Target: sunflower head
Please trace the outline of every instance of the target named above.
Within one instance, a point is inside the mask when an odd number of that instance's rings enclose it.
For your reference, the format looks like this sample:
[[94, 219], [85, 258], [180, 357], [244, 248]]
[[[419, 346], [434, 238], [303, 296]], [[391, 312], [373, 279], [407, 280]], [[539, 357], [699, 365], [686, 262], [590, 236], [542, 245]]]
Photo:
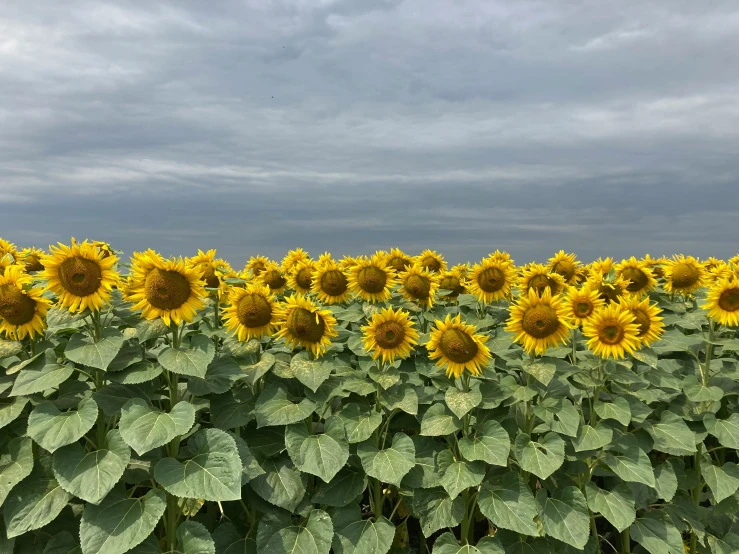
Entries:
[[660, 315], [662, 310], [658, 308], [656, 304], [650, 304], [649, 298], [645, 298], [641, 299], [635, 296], [621, 299], [620, 303], [622, 308], [629, 311], [635, 317], [635, 322], [638, 326], [638, 331], [637, 336], [642, 346], [647, 346], [660, 338], [664, 330], [663, 318]]
[[543, 355], [549, 347], [554, 347], [560, 343], [565, 344], [567, 340], [569, 331], [574, 325], [569, 315], [566, 304], [560, 296], [552, 295], [551, 290], [546, 287], [540, 296], [533, 287], [527, 293], [523, 293], [511, 307], [507, 324], [506, 330], [515, 334], [515, 341], [519, 343], [527, 353], [534, 353], [538, 355]]
[[433, 306], [435, 296], [440, 284], [440, 276], [422, 267], [418, 264], [414, 264], [413, 266], [407, 267], [405, 271], [400, 274], [401, 289], [404, 297], [420, 305], [428, 307]]
[[288, 346], [293, 349], [298, 346], [302, 346], [316, 357], [322, 356], [331, 344], [331, 338], [339, 335], [335, 329], [336, 320], [329, 310], [322, 308], [303, 295], [294, 294], [286, 298], [279, 312], [277, 321], [278, 329], [275, 335], [279, 338], [284, 338]]
[[198, 249], [198, 254], [186, 260], [187, 265], [201, 274], [201, 278], [205, 283], [206, 287], [215, 289], [219, 287], [220, 281], [214, 262], [216, 253], [216, 249], [211, 249], [206, 252]]
[[342, 270], [347, 271], [353, 268], [354, 266], [358, 262], [358, 258], [349, 256], [343, 256], [339, 263]]
[[465, 277], [460, 275], [460, 272], [452, 268], [452, 269], [443, 273], [440, 278], [439, 285], [440, 289], [452, 291], [442, 296], [443, 298], [457, 302], [456, 300], [460, 294], [464, 294], [468, 291], [465, 285]]
[[604, 300], [606, 304], [614, 303], [618, 303], [619, 299], [628, 294], [628, 289], [629, 281], [625, 280], [622, 276], [616, 274], [615, 270], [611, 269], [607, 274], [603, 274], [593, 271], [587, 283], [590, 289], [597, 291], [600, 297]]
[[268, 262], [264, 269], [257, 279], [258, 283], [268, 286], [272, 294], [277, 294], [282, 292], [287, 288], [288, 280], [281, 268], [274, 262]]
[[293, 290], [301, 294], [307, 294], [312, 290], [313, 275], [317, 267], [317, 262], [310, 260], [299, 262], [295, 267], [293, 272], [288, 276], [288, 284]]
[[29, 248], [24, 248], [18, 255], [19, 262], [23, 264], [26, 272], [31, 272], [42, 271], [44, 268], [41, 262], [42, 258], [46, 255], [44, 251], [34, 247]]
[[17, 249], [16, 245], [0, 237], [0, 258], [8, 254], [15, 260], [17, 256]]
[[471, 269], [469, 263], [462, 263], [454, 265], [448, 272], [455, 274], [461, 281], [467, 278], [469, 274]]
[[0, 275], [7, 268], [12, 265], [16, 265], [14, 258], [11, 254], [7, 254], [0, 256]]
[[111, 245], [106, 242], [102, 241], [93, 241], [92, 243], [98, 251], [102, 253], [103, 257], [104, 258], [115, 255]]
[[396, 357], [407, 358], [416, 344], [419, 337], [418, 331], [414, 327], [409, 318], [409, 314], [401, 309], [384, 308], [374, 314], [368, 325], [362, 327], [363, 335], [363, 341], [365, 349], [372, 354], [373, 359], [381, 357], [383, 363], [394, 361]]
[[607, 257], [605, 258], [599, 258], [590, 264], [590, 270], [591, 274], [607, 274], [613, 269], [614, 263], [612, 257]]
[[488, 255], [487, 258], [493, 260], [497, 261], [511, 263], [509, 264], [516, 266], [514, 261], [509, 253], [505, 251], [501, 251], [497, 248], [496, 251]]
[[732, 275], [733, 276], [723, 278], [710, 287], [706, 300], [702, 307], [708, 311], [708, 316], [722, 325], [731, 326], [739, 326], [739, 277]]
[[551, 272], [546, 266], [537, 263], [533, 263], [528, 266], [523, 268], [519, 286], [523, 294], [532, 289], [540, 295], [542, 295], [545, 289], [550, 288], [552, 295], [558, 295], [565, 289], [567, 285], [564, 278], [557, 273]]
[[566, 296], [565, 301], [570, 316], [578, 326], [588, 319], [598, 309], [604, 306], [605, 302], [597, 290], [593, 290], [586, 284], [579, 288], [571, 287]]
[[656, 287], [657, 283], [650, 268], [643, 262], [639, 261], [633, 256], [627, 260], [624, 260], [615, 266], [615, 271], [616, 275], [621, 277], [628, 282], [626, 289], [631, 295], [643, 296]]
[[249, 261], [245, 264], [243, 272], [251, 275], [252, 277], [257, 278], [263, 272], [267, 265], [270, 261], [267, 257], [259, 255], [255, 257], [250, 257]]
[[115, 269], [118, 258], [114, 255], [106, 255], [93, 244], [86, 240], [79, 244], [73, 238], [69, 247], [60, 243], [58, 247], [50, 245], [50, 253], [42, 258], [41, 262], [45, 269], [38, 275], [47, 280], [46, 290], [50, 290], [59, 296], [58, 304], [73, 313], [86, 310], [97, 311], [110, 301], [112, 287], [119, 285], [119, 276]]
[[581, 264], [577, 259], [574, 253], [568, 254], [561, 250], [550, 259], [549, 262], [548, 268], [550, 272], [560, 274], [568, 285], [574, 285], [577, 281], [577, 271]]
[[387, 301], [391, 296], [391, 289], [397, 282], [397, 275], [393, 269], [388, 267], [384, 258], [374, 254], [371, 258], [363, 257], [358, 259], [349, 271], [348, 276], [349, 287], [352, 292], [364, 300], [371, 303]]
[[423, 268], [436, 273], [440, 273], [446, 271], [447, 267], [447, 263], [442, 256], [435, 251], [434, 250], [426, 249], [416, 258], [416, 262]]
[[736, 271], [732, 271], [732, 266], [721, 260], [717, 264], [707, 271], [707, 284], [710, 286], [724, 279], [737, 275]]
[[386, 262], [388, 266], [395, 270], [398, 274], [406, 270], [406, 266], [412, 266], [414, 263], [414, 259], [410, 256], [406, 254], [401, 250], [397, 248], [392, 248], [389, 253], [386, 254]]
[[687, 296], [694, 294], [698, 289], [706, 284], [706, 272], [702, 264], [695, 258], [691, 256], [686, 257], [682, 254], [669, 260], [664, 268], [664, 276], [665, 282], [664, 287], [667, 292], [673, 295], [677, 293]]
[[291, 274], [299, 263], [310, 260], [309, 254], [301, 248], [296, 248], [296, 249], [289, 251], [283, 259], [281, 263], [281, 267], [284, 273], [288, 275]]
[[273, 333], [277, 326], [278, 306], [274, 297], [267, 286], [251, 283], [247, 283], [244, 288], [232, 288], [228, 297], [229, 305], [224, 311], [224, 321], [227, 329], [237, 336], [239, 341], [246, 341], [252, 338], [258, 339]]
[[314, 272], [311, 285], [311, 292], [315, 294], [320, 302], [328, 305], [346, 302], [350, 297], [349, 285], [347, 277], [340, 264], [330, 259], [330, 257], [319, 261]]
[[0, 273], [0, 331], [12, 340], [22, 340], [27, 336], [42, 335], [45, 328], [45, 315], [52, 302], [42, 296], [42, 289], [30, 287], [31, 280], [20, 265], [11, 265]]
[[444, 321], [436, 320], [434, 328], [431, 332], [426, 346], [429, 352], [429, 358], [437, 360], [436, 365], [445, 369], [448, 377], [460, 377], [466, 369], [473, 375], [481, 374], [482, 368], [490, 362], [491, 358], [490, 352], [485, 343], [487, 336], [480, 334], [475, 334], [475, 326], [461, 322], [461, 314], [457, 314], [453, 319], [448, 313]]
[[583, 323], [583, 334], [588, 338], [587, 346], [594, 354], [604, 358], [618, 359], [624, 357], [626, 353], [632, 353], [640, 347], [639, 333], [640, 329], [633, 314], [618, 303], [613, 303], [596, 311], [591, 318]]
[[500, 258], [488, 257], [472, 267], [471, 274], [467, 283], [470, 293], [474, 295], [481, 301], [485, 303], [491, 303], [509, 297], [513, 286], [515, 285], [517, 276], [515, 267], [511, 263]]

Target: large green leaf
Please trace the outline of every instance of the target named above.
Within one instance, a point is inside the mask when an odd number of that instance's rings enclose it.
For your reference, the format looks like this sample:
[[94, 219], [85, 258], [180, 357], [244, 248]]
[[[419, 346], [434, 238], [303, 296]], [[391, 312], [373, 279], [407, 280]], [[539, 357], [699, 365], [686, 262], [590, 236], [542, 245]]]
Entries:
[[188, 520], [179, 524], [176, 533], [177, 547], [178, 553], [185, 554], [216, 554], [216, 547], [213, 539], [205, 526], [201, 523], [192, 520]]
[[368, 408], [363, 411], [357, 403], [350, 403], [337, 414], [344, 426], [347, 442], [351, 444], [362, 442], [370, 438], [372, 434], [380, 425], [383, 419], [381, 413], [373, 409]]
[[257, 460], [252, 453], [246, 441], [236, 434], [230, 433], [228, 434], [233, 437], [236, 443], [242, 466], [242, 485], [265, 473], [259, 465]]
[[628, 485], [622, 483], [608, 490], [600, 489], [594, 482], [589, 482], [585, 488], [588, 506], [592, 512], [602, 514], [620, 533], [634, 522], [636, 513], [633, 495], [631, 489]]
[[437, 461], [439, 468], [442, 473], [441, 484], [453, 500], [465, 489], [478, 486], [482, 481], [485, 475], [486, 469], [485, 464], [479, 461], [469, 462], [462, 460], [455, 460], [452, 454], [448, 449], [439, 454]]
[[281, 554], [329, 554], [334, 531], [332, 521], [328, 514], [321, 510], [313, 509], [303, 525], [291, 525], [290, 519], [280, 515], [267, 514], [260, 522], [257, 537], [258, 552]]
[[161, 351], [158, 356], [159, 363], [167, 370], [182, 375], [203, 378], [207, 375], [208, 366], [215, 356], [215, 347], [213, 341], [204, 335], [195, 335], [188, 343], [178, 349], [168, 347]]
[[346, 442], [343, 423], [336, 417], [329, 417], [325, 425], [325, 432], [320, 434], [310, 434], [305, 424], [299, 423], [286, 427], [285, 442], [288, 453], [294, 464], [299, 470], [319, 477], [326, 483], [330, 482], [333, 478], [346, 463], [349, 457], [349, 448]]
[[708, 543], [712, 554], [735, 554], [739, 553], [739, 536], [730, 532], [720, 539], [711, 535], [708, 536]]
[[521, 468], [543, 479], [547, 478], [563, 464], [564, 460], [564, 455], [565, 443], [558, 434], [551, 432], [545, 435], [535, 442], [526, 434], [520, 434], [516, 437], [515, 446], [515, 454]]
[[46, 451], [53, 452], [63, 446], [76, 442], [94, 426], [98, 413], [98, 406], [92, 398], [87, 398], [80, 402], [77, 410], [71, 410], [61, 413], [51, 401], [43, 402], [35, 407], [29, 416], [27, 434]]
[[404, 478], [401, 484], [410, 488], [432, 488], [441, 486], [441, 472], [437, 464], [437, 458], [440, 452], [445, 451], [445, 446], [435, 439], [430, 437], [425, 437], [415, 434], [412, 438], [415, 449], [415, 460], [416, 464]]
[[498, 527], [510, 530], [523, 535], [538, 536], [538, 528], [533, 518], [537, 515], [536, 501], [530, 489], [523, 481], [518, 473], [508, 472], [499, 479], [492, 481], [485, 481], [482, 486], [478, 498], [478, 503], [481, 513]]
[[210, 410], [211, 422], [213, 426], [221, 429], [228, 430], [247, 425], [254, 418], [252, 396], [244, 399], [242, 394], [234, 393], [234, 391], [230, 391], [223, 394], [210, 396]]
[[629, 482], [641, 483], [650, 487], [655, 487], [655, 481], [654, 472], [648, 455], [638, 447], [634, 446], [627, 449], [623, 454], [615, 455], [611, 453], [606, 453], [605, 462], [611, 470], [623, 480]]
[[613, 432], [612, 428], [602, 423], [598, 423], [595, 427], [588, 425], [581, 426], [578, 432], [577, 438], [573, 441], [573, 445], [576, 452], [593, 450], [597, 450], [606, 446], [611, 442], [613, 436]]
[[262, 392], [257, 400], [255, 413], [258, 428], [268, 426], [285, 425], [289, 425], [303, 420], [312, 413], [316, 406], [313, 402], [306, 398], [303, 399], [297, 404], [290, 401], [287, 397], [287, 391], [282, 385], [269, 385]]
[[319, 483], [311, 501], [315, 504], [332, 506], [333, 507], [343, 507], [348, 505], [361, 494], [367, 486], [368, 479], [364, 471], [348, 466], [339, 471], [337, 475], [328, 483]]
[[307, 352], [300, 352], [291, 358], [290, 366], [296, 378], [304, 385], [315, 393], [332, 372], [332, 363], [326, 363], [322, 360], [310, 360]]
[[61, 488], [55, 479], [49, 478], [41, 472], [34, 471], [30, 476], [25, 479], [10, 492], [3, 506], [3, 512], [7, 534], [9, 538], [15, 537], [32, 530], [41, 528], [54, 520], [68, 503], [72, 496]]
[[704, 424], [707, 431], [718, 439], [722, 446], [732, 449], [739, 449], [739, 413], [732, 413], [728, 419], [720, 420], [716, 419], [714, 415], [709, 413], [704, 416]]
[[722, 466], [715, 466], [704, 460], [701, 464], [702, 474], [712, 493], [716, 503], [718, 503], [734, 494], [739, 488], [739, 466], [729, 461]]
[[419, 401], [418, 394], [413, 386], [408, 383], [400, 383], [383, 392], [380, 397], [381, 405], [391, 411], [397, 409], [409, 414], [414, 415], [418, 414], [418, 409]]
[[4, 340], [0, 339], [0, 359], [9, 358], [18, 354], [23, 350], [23, 344], [18, 341], [12, 341]]
[[583, 549], [588, 541], [589, 533], [589, 513], [585, 498], [580, 490], [573, 486], [567, 486], [549, 497], [544, 489], [540, 489], [537, 498], [540, 508], [540, 516], [543, 527], [547, 534], [579, 550]]
[[13, 488], [30, 474], [34, 465], [34, 461], [32, 449], [32, 440], [26, 437], [17, 437], [9, 441], [5, 444], [0, 452], [0, 506], [2, 506], [7, 496]]
[[143, 400], [135, 398], [128, 401], [122, 408], [119, 425], [121, 436], [126, 443], [140, 455], [169, 442], [177, 436], [186, 433], [192, 428], [195, 418], [195, 410], [192, 404], [184, 401], [178, 402], [169, 413], [158, 410]]
[[154, 474], [156, 480], [169, 493], [178, 497], [201, 499], [215, 501], [241, 500], [241, 479], [242, 467], [235, 439], [224, 431], [217, 429], [202, 429], [189, 438], [187, 445], [192, 456], [183, 463], [173, 458], [162, 458], [155, 467]]
[[255, 364], [248, 364], [240, 363], [240, 367], [243, 375], [243, 379], [252, 386], [254, 386], [260, 378], [270, 370], [275, 364], [276, 360], [274, 354], [267, 352], [261, 354], [259, 361]]
[[425, 413], [421, 421], [421, 430], [420, 434], [424, 436], [441, 436], [454, 434], [462, 428], [460, 420], [449, 411], [444, 404], [439, 403], [431, 406]]
[[142, 542], [151, 534], [166, 509], [166, 497], [164, 491], [153, 489], [141, 497], [129, 498], [119, 493], [108, 494], [100, 505], [86, 504], [82, 518], [79, 533], [83, 554], [123, 554]]
[[106, 385], [93, 393], [93, 397], [107, 417], [119, 416], [122, 408], [131, 399], [136, 398], [148, 401], [154, 391], [152, 385], [148, 383], [132, 385], [126, 385], [114, 383]]
[[3, 398], [0, 398], [0, 429], [6, 426], [19, 417], [28, 402], [28, 398], [21, 396], [7, 399]]
[[354, 504], [336, 512], [333, 518], [335, 532], [333, 540], [333, 550], [335, 554], [385, 554], [390, 550], [395, 534], [395, 526], [387, 519], [383, 517], [368, 519], [363, 519], [358, 505]]
[[65, 356], [74, 363], [98, 369], [106, 370], [123, 346], [124, 338], [122, 334], [119, 330], [112, 328], [106, 328], [102, 330], [101, 336], [96, 342], [93, 338], [81, 333], [77, 333], [72, 336], [65, 347]]
[[504, 554], [504, 550], [500, 542], [497, 538], [489, 537], [484, 537], [474, 546], [467, 544], [460, 546], [455, 536], [450, 532], [446, 532], [437, 538], [434, 543], [432, 554]]
[[81, 548], [76, 538], [66, 531], [62, 531], [51, 538], [46, 544], [42, 553], [43, 554], [81, 554]]
[[446, 389], [445, 398], [445, 402], [449, 409], [456, 417], [461, 419], [462, 417], [480, 404], [482, 400], [482, 395], [478, 387], [465, 392], [453, 387]]
[[458, 443], [460, 454], [466, 459], [470, 461], [483, 461], [489, 464], [506, 467], [508, 463], [508, 458], [511, 446], [508, 434], [498, 422], [493, 420], [488, 420], [476, 427], [473, 433], [464, 438], [460, 439]]
[[532, 376], [546, 387], [554, 377], [558, 366], [552, 358], [546, 359], [524, 360], [521, 366], [524, 371]]
[[440, 529], [456, 527], [462, 520], [465, 508], [463, 498], [459, 496], [452, 500], [443, 489], [439, 488], [419, 489], [414, 492], [412, 507], [413, 514], [417, 516], [424, 536], [429, 536]]
[[695, 435], [689, 428], [683, 419], [673, 413], [668, 411], [663, 411], [660, 423], [645, 425], [645, 429], [650, 433], [654, 441], [653, 448], [661, 452], [678, 456], [690, 455], [696, 452], [696, 439]]
[[74, 370], [73, 364], [58, 364], [56, 353], [51, 348], [37, 355], [13, 368], [14, 372], [20, 370], [15, 379], [10, 396], [28, 395], [38, 393], [57, 387], [63, 382], [70, 377]]
[[360, 443], [357, 448], [357, 453], [360, 458], [363, 467], [368, 475], [381, 481], [399, 486], [402, 479], [411, 469], [415, 464], [415, 448], [412, 440], [405, 433], [396, 433], [393, 437], [391, 446], [378, 451], [372, 441]]
[[115, 429], [108, 432], [105, 447], [88, 453], [80, 444], [71, 444], [56, 451], [53, 457], [53, 469], [57, 480], [64, 490], [88, 502], [99, 504], [121, 478], [130, 460], [130, 447], [122, 440], [119, 430]]
[[289, 459], [280, 457], [267, 459], [261, 464], [265, 474], [258, 476], [249, 483], [253, 490], [264, 500], [291, 512], [296, 508], [303, 498], [306, 492], [307, 476], [302, 474], [294, 467]]
[[196, 377], [191, 377], [188, 381], [188, 390], [196, 395], [221, 394], [231, 390], [234, 383], [244, 377], [240, 366], [234, 359], [228, 356], [215, 358], [208, 366], [205, 378], [201, 379]]
[[219, 525], [212, 534], [216, 549], [217, 554], [256, 554], [256, 542], [252, 539], [248, 539], [242, 538], [234, 525], [228, 521]]
[[612, 402], [606, 402], [600, 401], [596, 402], [594, 409], [598, 416], [603, 419], [613, 419], [626, 426], [631, 422], [631, 412], [629, 403], [624, 397], [615, 397]]
[[148, 359], [142, 361], [136, 362], [117, 372], [108, 372], [107, 378], [114, 382], [128, 385], [145, 383], [151, 381], [160, 375], [163, 371], [162, 365], [152, 360]]
[[631, 526], [630, 531], [631, 538], [652, 554], [685, 554], [682, 538], [680, 533], [677, 528], [673, 525], [669, 517], [664, 511], [652, 511], [646, 513], [635, 521]]
[[674, 465], [670, 462], [675, 462], [675, 459], [668, 459], [667, 461], [654, 467], [655, 487], [659, 495], [659, 497], [669, 502], [674, 496], [678, 487], [678, 480]]

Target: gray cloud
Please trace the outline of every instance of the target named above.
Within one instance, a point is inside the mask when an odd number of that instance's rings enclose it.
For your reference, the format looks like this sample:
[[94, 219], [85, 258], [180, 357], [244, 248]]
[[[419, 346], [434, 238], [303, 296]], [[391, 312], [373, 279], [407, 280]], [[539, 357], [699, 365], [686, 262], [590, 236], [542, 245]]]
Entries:
[[20, 244], [46, 245], [73, 235], [107, 239], [128, 252], [151, 246], [167, 254], [191, 254], [195, 248], [215, 247], [237, 265], [256, 252], [278, 257], [299, 244], [313, 252], [359, 253], [395, 245], [414, 251], [434, 246], [452, 261], [474, 260], [497, 248], [508, 248], [519, 262], [544, 258], [562, 247], [588, 258], [677, 252], [728, 257], [739, 251], [735, 228], [739, 212], [739, 75], [739, 6], [671, 0], [617, 3], [408, 0], [312, 0], [196, 2], [26, 2], [5, 0], [0, 8], [0, 235]]

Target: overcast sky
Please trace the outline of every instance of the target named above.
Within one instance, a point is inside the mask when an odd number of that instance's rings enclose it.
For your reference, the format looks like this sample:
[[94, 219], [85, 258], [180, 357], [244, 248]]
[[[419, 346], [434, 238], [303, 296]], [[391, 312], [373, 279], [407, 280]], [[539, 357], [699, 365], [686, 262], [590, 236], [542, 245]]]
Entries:
[[739, 2], [652, 1], [372, 0], [109, 1], [1, 0], [0, 5], [0, 235], [20, 245], [46, 246], [72, 236], [102, 239], [127, 252], [152, 247], [167, 255], [189, 255], [213, 247], [237, 267], [257, 252], [280, 259], [288, 249], [300, 245], [316, 256], [324, 251], [357, 254], [397, 245], [413, 254], [431, 246], [453, 261], [476, 260], [496, 248], [510, 250], [517, 262], [544, 259], [562, 247], [588, 261], [600, 256], [684, 253], [728, 257], [739, 252]]

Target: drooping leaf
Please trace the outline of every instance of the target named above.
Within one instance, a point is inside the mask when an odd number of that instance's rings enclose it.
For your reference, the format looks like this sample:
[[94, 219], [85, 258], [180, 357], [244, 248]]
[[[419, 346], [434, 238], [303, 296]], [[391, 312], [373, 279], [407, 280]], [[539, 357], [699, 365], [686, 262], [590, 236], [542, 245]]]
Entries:
[[458, 441], [460, 453], [464, 458], [470, 461], [475, 461], [480, 460], [492, 465], [507, 467], [511, 445], [509, 435], [498, 422], [493, 420], [488, 420], [480, 425], [476, 426], [474, 432]]
[[721, 466], [716, 466], [704, 461], [701, 464], [702, 475], [710, 489], [714, 497], [716, 503], [718, 503], [734, 494], [739, 488], [739, 466], [732, 462], [728, 462]]
[[732, 449], [739, 449], [739, 413], [732, 413], [729, 418], [721, 420], [716, 419], [713, 414], [709, 413], [704, 416], [704, 424], [708, 432], [717, 438], [722, 446]]
[[685, 554], [681, 535], [677, 528], [673, 525], [670, 519], [665, 512], [661, 511], [646, 512], [642, 517], [636, 519], [631, 526], [630, 531], [631, 538], [642, 546], [652, 554]]
[[151, 381], [159, 376], [163, 371], [162, 366], [154, 361], [149, 359], [136, 362], [117, 372], [109, 372], [106, 377], [113, 382], [128, 385], [145, 383]]
[[537, 498], [540, 508], [540, 516], [543, 527], [547, 534], [579, 550], [583, 549], [588, 541], [589, 531], [589, 513], [585, 498], [580, 490], [573, 486], [567, 486], [549, 497], [544, 489], [540, 489]]
[[650, 434], [654, 441], [654, 449], [665, 453], [679, 456], [690, 455], [696, 452], [696, 440], [695, 435], [689, 428], [683, 419], [673, 413], [668, 411], [663, 411], [660, 423], [646, 425], [645, 428]]
[[467, 462], [463, 460], [454, 460], [452, 453], [448, 449], [439, 454], [437, 461], [439, 468], [442, 473], [441, 484], [452, 499], [456, 498], [464, 489], [478, 486], [484, 478], [486, 469], [485, 464], [479, 461], [473, 462]]
[[444, 490], [439, 488], [419, 489], [415, 491], [412, 503], [412, 513], [418, 517], [423, 533], [428, 536], [441, 529], [456, 527], [461, 521], [464, 514], [464, 502], [461, 495], [452, 500]]
[[401, 432], [394, 435], [390, 446], [379, 451], [372, 441], [360, 443], [357, 448], [357, 453], [367, 474], [381, 481], [399, 486], [402, 479], [411, 469], [415, 464], [415, 448], [412, 440], [405, 434]]
[[91, 337], [81, 333], [77, 333], [72, 336], [66, 346], [64, 352], [66, 357], [74, 363], [102, 370], [106, 370], [121, 349], [124, 343], [124, 338], [122, 333], [118, 329], [112, 328], [103, 328], [100, 338], [96, 341]]
[[346, 463], [349, 457], [349, 448], [346, 442], [343, 423], [336, 417], [330, 417], [326, 422], [324, 434], [310, 434], [303, 422], [286, 427], [285, 441], [288, 453], [294, 464], [299, 470], [319, 477], [326, 483], [330, 482], [333, 478]]
[[136, 397], [147, 402], [153, 392], [153, 388], [150, 383], [146, 383], [134, 385], [126, 385], [114, 383], [105, 386], [93, 393], [93, 397], [100, 407], [108, 417], [116, 416], [120, 415], [121, 410], [128, 401]]
[[258, 476], [249, 483], [252, 489], [262, 498], [268, 502], [291, 512], [296, 508], [303, 498], [306, 492], [307, 476], [300, 473], [292, 464], [289, 459], [280, 457], [267, 459], [261, 464], [265, 474]]
[[68, 503], [72, 496], [61, 488], [55, 479], [49, 478], [40, 471], [31, 474], [11, 490], [3, 506], [3, 514], [8, 538], [15, 537], [32, 530], [41, 528], [54, 520]]
[[457, 418], [461, 418], [481, 403], [482, 399], [482, 395], [479, 388], [473, 388], [469, 391], [465, 392], [453, 387], [446, 389], [445, 397], [445, 401], [448, 408]]
[[647, 453], [635, 446], [629, 448], [623, 453], [619, 455], [615, 455], [611, 453], [607, 453], [605, 459], [606, 465], [617, 475], [625, 481], [632, 482], [641, 483], [650, 487], [655, 487], [655, 483], [654, 472]]
[[363, 471], [347, 466], [339, 471], [329, 483], [319, 483], [311, 501], [315, 504], [332, 506], [341, 508], [348, 505], [366, 489], [368, 480], [366, 475]]
[[362, 410], [359, 405], [355, 403], [350, 403], [337, 414], [344, 426], [347, 442], [351, 444], [362, 442], [370, 438], [372, 434], [380, 425], [383, 419], [381, 413], [371, 409]]
[[510, 530], [523, 535], [538, 536], [538, 529], [534, 519], [537, 514], [536, 502], [530, 489], [523, 481], [518, 473], [509, 472], [496, 481], [484, 481], [478, 497], [478, 503], [481, 513], [500, 528]]
[[659, 497], [669, 502], [673, 499], [678, 487], [678, 481], [674, 466], [668, 461], [665, 462], [654, 467], [655, 487], [659, 495]]
[[51, 348], [35, 356], [12, 368], [18, 372], [9, 396], [28, 395], [45, 391], [57, 387], [71, 376], [75, 367], [71, 364], [58, 364], [56, 353]]
[[178, 402], [169, 413], [158, 410], [143, 400], [135, 398], [128, 401], [122, 408], [119, 426], [122, 439], [138, 454], [141, 455], [155, 448], [166, 444], [176, 437], [189, 431], [194, 423], [195, 415], [195, 410], [192, 404], [184, 401]]
[[211, 422], [213, 426], [225, 430], [234, 429], [248, 424], [254, 418], [253, 407], [254, 403], [251, 395], [244, 399], [244, 395], [234, 391], [230, 391], [223, 394], [216, 395], [212, 395], [210, 405]]
[[176, 532], [177, 548], [179, 553], [184, 554], [216, 554], [216, 547], [213, 539], [205, 526], [201, 523], [190, 520], [180, 522]]
[[263, 351], [258, 362], [254, 364], [248, 364], [240, 363], [240, 367], [245, 380], [248, 383], [252, 386], [275, 365], [276, 359], [272, 353]]
[[257, 554], [256, 549], [256, 542], [252, 539], [242, 538], [234, 525], [230, 522], [226, 522], [219, 525], [212, 534], [213, 541], [214, 541], [217, 554]]
[[446, 449], [440, 442], [430, 437], [426, 437], [418, 435], [414, 435], [412, 439], [415, 449], [415, 460], [416, 464], [403, 479], [402, 485], [411, 488], [432, 488], [441, 486], [441, 472], [437, 463], [437, 456]]
[[613, 419], [624, 425], [629, 425], [631, 418], [631, 412], [629, 402], [624, 398], [619, 396], [614, 398], [612, 402], [597, 401], [594, 407], [595, 411], [599, 417], [605, 420], [608, 419]]
[[515, 454], [521, 468], [543, 479], [548, 477], [561, 466], [564, 461], [564, 450], [565, 446], [564, 442], [558, 434], [550, 432], [545, 435], [535, 442], [526, 434], [519, 434], [516, 439], [515, 444]]
[[453, 434], [460, 430], [462, 426], [458, 418], [449, 411], [443, 403], [435, 404], [428, 408], [421, 421], [421, 430], [420, 434], [424, 436], [441, 436]]
[[213, 360], [207, 368], [205, 377], [202, 379], [195, 377], [188, 378], [188, 390], [195, 395], [220, 394], [225, 393], [231, 389], [234, 383], [244, 377], [240, 366], [234, 359], [228, 356], [223, 356]]
[[500, 542], [497, 538], [489, 537], [484, 537], [474, 546], [468, 544], [460, 545], [455, 536], [450, 532], [446, 532], [437, 538], [434, 543], [432, 554], [504, 554], [504, 549]]
[[98, 413], [98, 406], [92, 398], [87, 398], [80, 402], [77, 409], [64, 412], [60, 412], [52, 402], [47, 401], [37, 405], [29, 416], [27, 434], [46, 451], [53, 452], [63, 446], [76, 442], [94, 426]]
[[313, 402], [306, 398], [303, 399], [297, 404], [290, 401], [287, 397], [287, 392], [284, 387], [276, 385], [269, 385], [262, 392], [257, 400], [255, 413], [258, 428], [268, 426], [285, 425], [289, 425], [303, 420], [312, 413], [316, 406]]
[[20, 396], [7, 399], [0, 399], [0, 429], [11, 423], [19, 417], [28, 402], [28, 398]]
[[634, 500], [632, 492], [628, 485], [622, 483], [608, 490], [600, 489], [594, 482], [589, 482], [585, 488], [589, 508], [595, 513], [601, 513], [620, 533], [634, 522], [636, 514]]
[[208, 366], [215, 356], [215, 347], [213, 341], [204, 335], [195, 335], [189, 342], [178, 349], [172, 347], [168, 347], [161, 351], [158, 356], [158, 362], [167, 370], [182, 375], [201, 378], [206, 377]]
[[257, 537], [258, 551], [267, 553], [328, 554], [331, 547], [331, 543], [334, 533], [333, 525], [330, 517], [322, 510], [312, 509], [304, 525], [291, 525], [289, 519], [286, 520], [278, 515], [268, 514], [260, 521]]
[[337, 554], [385, 554], [390, 550], [395, 534], [395, 527], [389, 520], [382, 516], [375, 519], [362, 519], [359, 506], [355, 504], [337, 512], [333, 520], [335, 532], [333, 540], [333, 551]]
[[32, 448], [32, 440], [26, 437], [16, 437], [7, 442], [0, 451], [0, 506], [2, 506], [10, 491], [31, 473], [34, 463]]
[[64, 531], [55, 535], [47, 542], [42, 553], [43, 554], [81, 554], [81, 548], [76, 538], [68, 532]]

